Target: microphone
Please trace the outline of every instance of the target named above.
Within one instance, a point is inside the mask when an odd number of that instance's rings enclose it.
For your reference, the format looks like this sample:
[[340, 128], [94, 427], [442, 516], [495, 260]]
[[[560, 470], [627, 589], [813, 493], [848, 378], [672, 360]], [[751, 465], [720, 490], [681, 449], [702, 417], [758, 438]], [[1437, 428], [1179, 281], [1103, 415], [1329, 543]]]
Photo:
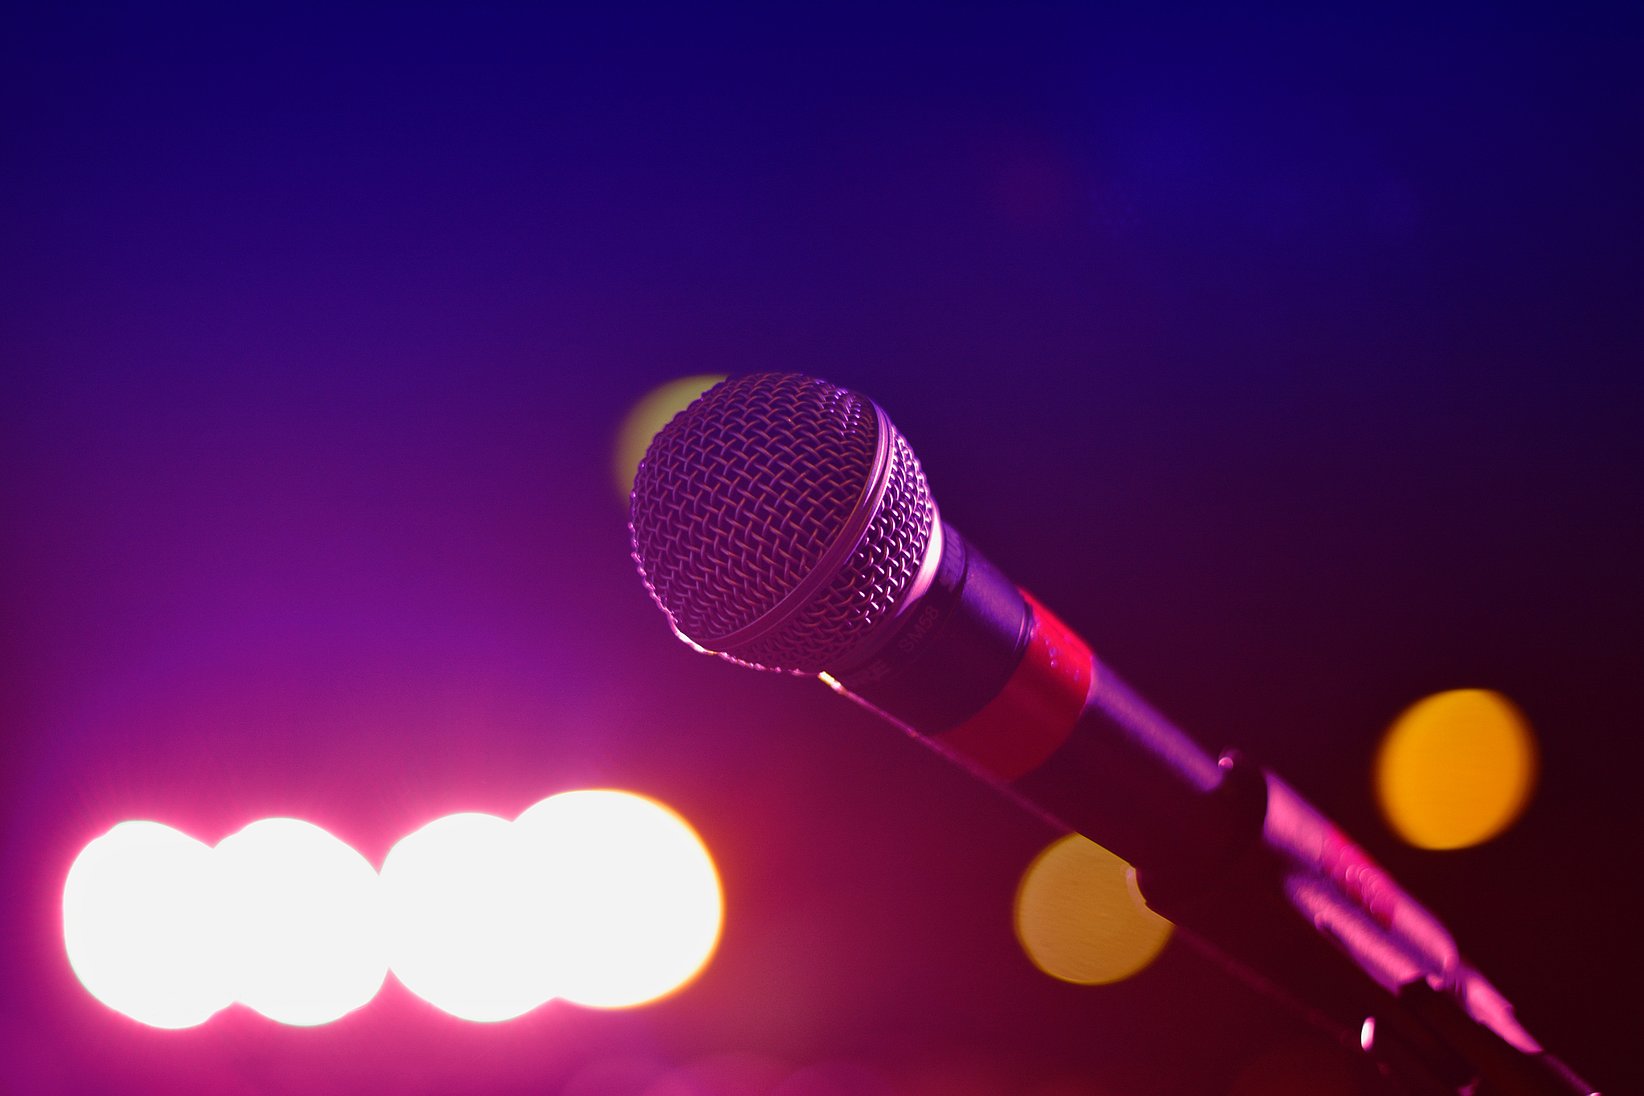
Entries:
[[[1478, 1077], [1506, 1079], [1501, 1092], [1589, 1093], [1520, 1026], [1505, 998], [1463, 961], [1448, 931], [1361, 850], [1282, 781], [1231, 752], [1213, 757], [1097, 661], [1084, 641], [943, 522], [916, 455], [879, 406], [857, 393], [803, 375], [764, 373], [726, 380], [705, 393], [655, 435], [635, 475], [629, 519], [633, 557], [648, 590], [678, 638], [699, 650], [751, 668], [815, 676], [996, 786], [1050, 824], [1085, 835], [1132, 863], [1147, 904], [1245, 965], [1309, 997], [1341, 990], [1328, 973], [1340, 954], [1400, 1003], [1381, 1026], [1365, 1024], [1365, 1050], [1376, 1029], [1399, 1041], [1383, 1058], [1419, 1056], [1430, 1074], [1456, 1090]], [[1482, 1028], [1478, 1048], [1453, 1034]], [[1526, 1069], [1539, 1087], [1510, 1087]]]

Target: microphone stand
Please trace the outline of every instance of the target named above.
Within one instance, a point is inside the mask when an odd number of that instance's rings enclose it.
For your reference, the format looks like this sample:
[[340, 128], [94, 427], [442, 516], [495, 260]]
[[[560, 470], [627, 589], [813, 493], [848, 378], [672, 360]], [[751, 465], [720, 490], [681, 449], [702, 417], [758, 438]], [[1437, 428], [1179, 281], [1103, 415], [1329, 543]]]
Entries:
[[[1216, 849], [1136, 868], [1137, 882], [1150, 907], [1188, 931], [1245, 980], [1314, 1012], [1312, 1001], [1362, 1009], [1359, 1044], [1388, 1078], [1414, 1096], [1598, 1096], [1596, 1089], [1545, 1050], [1519, 1025], [1504, 997], [1460, 957], [1441, 926], [1417, 907], [1421, 916], [1405, 917], [1413, 903], [1370, 861], [1283, 784], [1233, 751], [1218, 760], [1224, 779], [1205, 799], [1206, 816], [1218, 820], [1230, 837]], [[1322, 858], [1306, 845], [1322, 823], [1326, 842], [1340, 842]], [[1339, 1032], [1345, 1026], [1338, 1014], [1328, 1025]]]
[[949, 526], [941, 526], [940, 556], [928, 587], [905, 618], [822, 680], [900, 726], [1047, 820], [1091, 838], [1135, 866], [1139, 888], [1151, 908], [1306, 1003], [1328, 1002], [1349, 994], [1364, 1049], [1413, 1092], [1447, 1092], [1454, 1096], [1593, 1096], [1595, 1091], [1545, 1051], [1518, 1023], [1507, 1000], [1463, 959], [1448, 930], [1351, 840], [1279, 778], [1230, 752], [1215, 758], [1134, 692], [1050, 611], [1011, 582]]
[[1473, 1096], [1595, 1096], [1595, 1090], [1554, 1058], [1518, 1023], [1507, 1000], [1464, 959], [1447, 929], [1351, 840], [1279, 778], [1231, 752], [1214, 757], [1136, 694], [1050, 611], [1012, 583], [950, 527], [943, 526], [939, 563], [917, 609], [822, 680], [1004, 791], [1032, 814], [1093, 839], [1133, 865], [1147, 905], [1206, 943], [1238, 973], [1255, 972], [1313, 1011], [1333, 1017], [1335, 1028], [1361, 1024], [1360, 1045], [1412, 1092]]

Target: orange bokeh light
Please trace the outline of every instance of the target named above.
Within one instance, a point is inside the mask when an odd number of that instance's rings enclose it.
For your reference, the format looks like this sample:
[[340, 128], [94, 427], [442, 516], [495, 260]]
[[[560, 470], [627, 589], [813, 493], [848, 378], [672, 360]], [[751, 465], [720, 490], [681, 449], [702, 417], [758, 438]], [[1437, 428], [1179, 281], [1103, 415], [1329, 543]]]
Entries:
[[1133, 976], [1150, 964], [1166, 944], [1173, 928], [1170, 922], [1147, 908], [1135, 887], [1128, 863], [1079, 834], [1069, 834], [1046, 847], [1024, 873], [1015, 900], [1015, 931], [1028, 958], [1043, 972], [1063, 981], [1086, 985], [1114, 983]]
[[1378, 801], [1388, 824], [1408, 843], [1426, 849], [1456, 849], [1476, 845], [1501, 833], [1516, 820], [1530, 800], [1538, 770], [1538, 753], [1533, 732], [1520, 711], [1500, 693], [1482, 689], [1458, 689], [1429, 696], [1402, 712], [1386, 733], [1376, 759], [1374, 780]]

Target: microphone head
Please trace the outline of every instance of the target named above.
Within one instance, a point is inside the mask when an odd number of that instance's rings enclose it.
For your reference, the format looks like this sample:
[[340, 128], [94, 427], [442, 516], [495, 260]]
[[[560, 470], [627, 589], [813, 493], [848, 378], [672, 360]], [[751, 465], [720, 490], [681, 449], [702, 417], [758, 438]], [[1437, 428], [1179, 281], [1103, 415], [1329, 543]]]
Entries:
[[727, 380], [704, 393], [655, 436], [638, 468], [631, 497], [630, 532], [634, 558], [649, 591], [679, 637], [697, 648], [758, 668], [813, 674], [829, 670], [858, 650], [912, 593], [937, 533], [937, 517], [924, 474], [907, 443], [875, 404], [854, 392], [801, 375], [766, 373]]

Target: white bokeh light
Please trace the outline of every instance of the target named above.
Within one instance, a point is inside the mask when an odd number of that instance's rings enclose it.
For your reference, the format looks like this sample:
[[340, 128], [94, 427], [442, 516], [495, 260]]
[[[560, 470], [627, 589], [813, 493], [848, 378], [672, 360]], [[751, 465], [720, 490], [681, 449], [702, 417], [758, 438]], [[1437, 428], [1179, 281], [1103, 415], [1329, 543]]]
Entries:
[[217, 844], [214, 855], [228, 944], [227, 958], [237, 1001], [281, 1023], [306, 1026], [331, 1022], [372, 1000], [386, 976], [387, 958], [381, 931], [377, 873], [358, 852], [320, 827], [297, 819], [273, 818], [256, 821]]
[[555, 995], [544, 962], [546, 946], [543, 936], [545, 892], [551, 881], [524, 868], [515, 825], [496, 816], [468, 813], [439, 818], [399, 841], [386, 857], [381, 873], [389, 963], [397, 977], [418, 996], [454, 1016], [473, 1021], [498, 1021], [520, 1016]]
[[558, 794], [529, 808], [515, 821], [474, 813], [440, 817], [394, 845], [378, 874], [353, 848], [311, 823], [289, 818], [259, 819], [212, 848], [159, 822], [122, 822], [84, 848], [70, 870], [62, 893], [65, 949], [77, 977], [99, 1001], [145, 1024], [168, 1028], [195, 1026], [236, 1000], [280, 1023], [308, 1026], [332, 1022], [374, 998], [390, 967], [409, 990], [454, 1017], [487, 1023], [515, 1018], [556, 996], [587, 1007], [616, 1008], [648, 1003], [683, 986], [705, 966], [719, 940], [724, 903], [715, 866], [696, 832], [672, 810], [644, 796], [610, 789]]
[[72, 864], [63, 889], [64, 946], [75, 974], [90, 993], [107, 1006], [145, 1024], [162, 1028], [184, 1028], [198, 1025], [232, 1002], [233, 990], [223, 960], [222, 923], [210, 847], [169, 827], [152, 821], [126, 821], [89, 843]]
[[518, 818], [519, 838], [533, 870], [552, 882], [552, 898], [541, 936], [552, 950], [548, 963], [555, 995], [587, 1007], [626, 1007], [648, 1002], [682, 987], [705, 965], [717, 944], [723, 919], [723, 899], [717, 873], [702, 840], [681, 817], [652, 799], [612, 789], [562, 793], [534, 805]]

